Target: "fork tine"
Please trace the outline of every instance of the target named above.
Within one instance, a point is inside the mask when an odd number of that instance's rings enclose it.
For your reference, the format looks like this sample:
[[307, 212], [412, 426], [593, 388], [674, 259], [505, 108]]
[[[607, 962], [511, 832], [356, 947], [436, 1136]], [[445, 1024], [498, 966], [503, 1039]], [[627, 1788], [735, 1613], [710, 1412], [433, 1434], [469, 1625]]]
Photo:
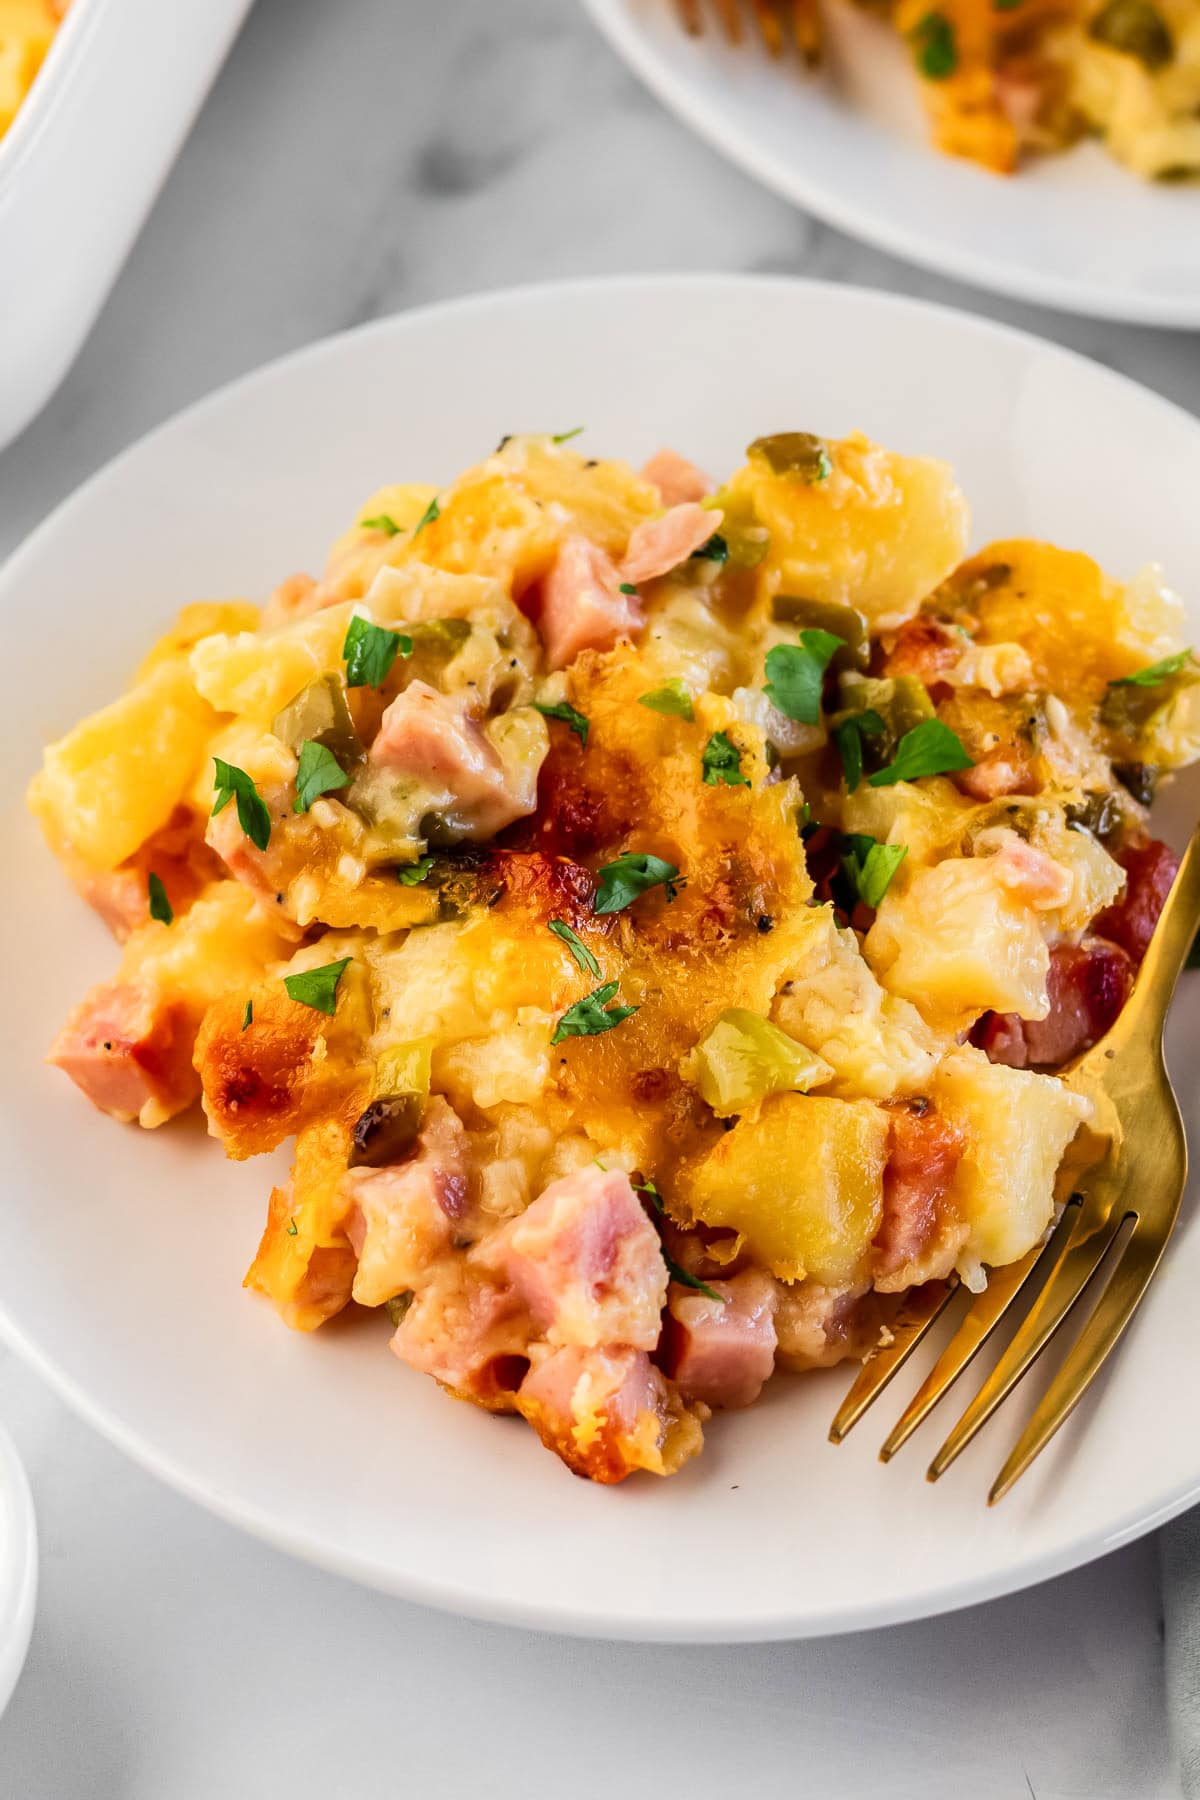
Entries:
[[1159, 1263], [1169, 1234], [1151, 1233], [1138, 1222], [1120, 1253], [1100, 1300], [990, 1490], [988, 1502], [993, 1505], [1006, 1494], [1059, 1429], [1082, 1398], [1132, 1318]]
[[991, 1335], [1039, 1263], [1050, 1260], [1067, 1216], [1066, 1209], [1047, 1243], [1036, 1246], [1017, 1263], [991, 1271], [986, 1289], [975, 1299], [947, 1347], [886, 1438], [880, 1452], [880, 1461], [887, 1462], [899, 1450], [968, 1366]]
[[905, 1299], [891, 1326], [891, 1342], [868, 1356], [836, 1415], [829, 1432], [830, 1442], [840, 1443], [907, 1360], [948, 1304], [956, 1290], [955, 1282], [930, 1282]]
[[930, 1463], [926, 1478], [935, 1482], [958, 1457], [1034, 1363], [1059, 1324], [1082, 1295], [1108, 1251], [1127, 1211], [1122, 1207], [1109, 1209], [1097, 1200], [1077, 1208], [1044, 1287], [998, 1363]]

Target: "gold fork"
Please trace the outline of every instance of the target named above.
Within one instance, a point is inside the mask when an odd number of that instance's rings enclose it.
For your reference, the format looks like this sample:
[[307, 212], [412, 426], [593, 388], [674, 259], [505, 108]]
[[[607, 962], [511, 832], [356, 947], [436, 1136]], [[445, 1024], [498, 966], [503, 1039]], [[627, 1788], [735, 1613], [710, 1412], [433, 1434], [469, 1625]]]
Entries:
[[[807, 62], [816, 61], [820, 46], [820, 23], [817, 0], [710, 0], [728, 42], [737, 45], [744, 40], [743, 18], [749, 15], [771, 55], [782, 55], [790, 39]], [[704, 31], [705, 0], [674, 0], [676, 13], [689, 34], [698, 35]]]
[[[996, 1270], [881, 1448], [881, 1459], [888, 1462], [960, 1376], [1021, 1294], [1036, 1295], [1010, 1344], [929, 1465], [927, 1479], [941, 1476], [1018, 1384], [1106, 1264], [1095, 1307], [989, 1491], [989, 1505], [1007, 1493], [1074, 1410], [1121, 1337], [1149, 1285], [1176, 1222], [1187, 1172], [1187, 1149], [1180, 1113], [1163, 1061], [1162, 1032], [1172, 994], [1200, 923], [1200, 827], [1189, 843], [1132, 992], [1113, 1029], [1060, 1077], [1066, 1086], [1093, 1101], [1100, 1156], [1079, 1178], [1049, 1239], [1016, 1264]], [[829, 1438], [838, 1444], [892, 1379], [954, 1297], [952, 1283], [931, 1283], [916, 1291], [894, 1321], [890, 1343], [870, 1355], [833, 1421]]]

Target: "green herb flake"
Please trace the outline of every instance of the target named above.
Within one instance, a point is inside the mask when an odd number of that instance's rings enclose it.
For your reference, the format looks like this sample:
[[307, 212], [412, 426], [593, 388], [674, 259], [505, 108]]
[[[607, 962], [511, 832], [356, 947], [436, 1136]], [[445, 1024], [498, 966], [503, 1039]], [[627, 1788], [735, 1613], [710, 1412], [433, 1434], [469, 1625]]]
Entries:
[[1148, 667], [1127, 676], [1115, 679], [1107, 684], [1111, 687], [1133, 686], [1140, 687], [1154, 687], [1180, 673], [1193, 659], [1193, 650], [1189, 648], [1181, 652], [1171, 655]]
[[404, 1290], [388, 1299], [384, 1304], [390, 1321], [393, 1327], [398, 1327], [411, 1306], [414, 1296], [411, 1290]]
[[834, 728], [833, 739], [842, 763], [848, 793], [854, 793], [860, 784], [863, 772], [863, 737], [881, 736], [887, 727], [879, 712], [867, 708], [863, 712], [850, 716]]
[[236, 798], [237, 816], [242, 830], [259, 851], [265, 851], [270, 840], [271, 824], [269, 812], [254, 783], [245, 771], [214, 756], [215, 777], [214, 782], [215, 800], [211, 816], [217, 816], [232, 798]]
[[370, 517], [359, 520], [359, 528], [385, 532], [389, 537], [398, 535], [402, 529], [389, 514], [383, 513]]
[[307, 813], [319, 795], [348, 786], [350, 779], [330, 750], [322, 744], [307, 739], [301, 744], [296, 781], [296, 795], [292, 808], [297, 813]]
[[244, 1012], [241, 1029], [243, 1033], [248, 1029], [253, 1020], [253, 1004], [252, 1000], [247, 1000]]
[[577, 427], [564, 432], [552, 435], [551, 440], [554, 444], [561, 444], [569, 441], [582, 434], [584, 427]]
[[868, 777], [868, 785], [875, 787], [891, 785], [899, 781], [914, 781], [923, 777], [970, 768], [975, 764], [955, 732], [938, 719], [932, 718], [923, 721], [902, 736], [893, 760], [888, 766]]
[[742, 773], [740, 768], [741, 754], [737, 747], [724, 732], [715, 732], [709, 739], [702, 754], [703, 782], [708, 785], [752, 786], [749, 778]]
[[350, 620], [342, 647], [342, 655], [346, 665], [346, 682], [348, 687], [368, 686], [378, 688], [385, 680], [398, 654], [406, 657], [412, 654], [413, 640], [404, 634], [377, 625], [356, 613]]
[[671, 678], [659, 687], [639, 696], [639, 704], [658, 714], [679, 716], [689, 721], [694, 720], [694, 710], [692, 694], [681, 678]]
[[329, 1016], [335, 1014], [338, 985], [345, 970], [353, 959], [346, 957], [332, 963], [284, 977], [284, 984], [290, 999]]
[[426, 526], [436, 521], [441, 515], [441, 511], [439, 499], [436, 495], [429, 503], [413, 530], [414, 540]]
[[673, 1259], [664, 1246], [659, 1246], [670, 1277], [678, 1283], [701, 1293], [706, 1297], [722, 1303], [727, 1303], [726, 1297], [719, 1294], [709, 1285], [685, 1269]]
[[639, 1010], [638, 1006], [609, 1006], [619, 988], [619, 982], [615, 980], [605, 984], [568, 1008], [559, 1020], [550, 1044], [555, 1046], [569, 1037], [598, 1035], [614, 1028]]
[[957, 69], [959, 60], [955, 25], [944, 13], [931, 11], [925, 14], [909, 34], [917, 67], [927, 80], [940, 81], [948, 79]]
[[813, 725], [819, 723], [824, 675], [829, 663], [838, 650], [845, 647], [845, 639], [818, 628], [801, 631], [799, 645], [777, 645], [767, 653], [765, 671], [768, 678], [764, 690], [773, 705], [787, 717], [798, 722]]
[[1024, 4], [1024, 0], [993, 0], [993, 9], [997, 11], [1006, 12], [1014, 11]]
[[728, 562], [729, 550], [726, 539], [718, 533], [714, 533], [706, 542], [693, 552], [691, 560], [704, 560], [722, 564]]
[[627, 595], [634, 596], [638, 595], [638, 589], [635, 584], [627, 582], [623, 582], [619, 584], [619, 592]]
[[878, 908], [897, 870], [908, 852], [908, 846], [882, 843], [861, 833], [848, 836], [849, 854], [842, 859], [842, 866], [860, 900], [873, 910]]
[[579, 969], [598, 977], [601, 973], [601, 968], [595, 956], [565, 921], [556, 918], [548, 921], [548, 929], [566, 946]]
[[174, 913], [161, 878], [151, 870], [148, 876], [148, 907], [150, 918], [169, 926], [173, 921]]
[[660, 1192], [652, 1179], [648, 1179], [643, 1182], [636, 1182], [632, 1184], [637, 1191], [645, 1195], [650, 1201], [656, 1212], [661, 1216], [665, 1216], [665, 1206]]
[[401, 885], [414, 886], [421, 884], [432, 868], [434, 861], [433, 855], [424, 855], [411, 864], [397, 867], [396, 878]]
[[577, 737], [585, 748], [588, 740], [589, 720], [565, 701], [553, 704], [533, 701], [533, 708], [545, 717], [565, 722]]
[[685, 884], [679, 877], [679, 868], [661, 858], [646, 853], [626, 852], [598, 870], [598, 886], [593, 911], [598, 914], [609, 914], [624, 910], [643, 892], [660, 885], [665, 887], [668, 901], [673, 900], [679, 888]]
[[294, 1217], [289, 1219], [288, 1225], [286, 1228], [286, 1234], [291, 1237], [298, 1237], [298, 1229]]

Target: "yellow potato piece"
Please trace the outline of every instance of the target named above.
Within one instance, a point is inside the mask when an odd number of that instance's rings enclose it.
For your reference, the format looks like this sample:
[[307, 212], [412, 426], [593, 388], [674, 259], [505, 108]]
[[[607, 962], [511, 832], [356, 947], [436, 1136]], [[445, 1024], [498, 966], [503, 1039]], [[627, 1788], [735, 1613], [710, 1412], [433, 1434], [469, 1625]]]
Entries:
[[878, 1229], [882, 1214], [882, 1182], [888, 1139], [887, 1115], [870, 1102], [784, 1094], [765, 1103], [756, 1119], [744, 1119], [715, 1145], [695, 1171], [685, 1196], [697, 1218], [709, 1225], [729, 1227], [742, 1233], [750, 1250], [785, 1280], [812, 1278], [830, 1286], [851, 1280]]
[[217, 719], [198, 695], [184, 664], [171, 660], [115, 702], [83, 720], [71, 732], [46, 749], [43, 768], [30, 787], [28, 800], [52, 848], [70, 845], [80, 859], [99, 871], [116, 867], [167, 821], [191, 784]]

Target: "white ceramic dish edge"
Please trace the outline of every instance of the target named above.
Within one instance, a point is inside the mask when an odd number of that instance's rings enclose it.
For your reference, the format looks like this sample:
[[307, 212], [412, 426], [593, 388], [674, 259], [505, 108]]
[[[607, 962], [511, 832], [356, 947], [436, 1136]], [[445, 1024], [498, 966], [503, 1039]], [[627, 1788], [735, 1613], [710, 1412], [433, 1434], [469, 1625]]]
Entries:
[[36, 1605], [38, 1570], [38, 1551], [36, 1517], [27, 1477], [11, 1439], [0, 1429], [0, 1673], [0, 1716], [4, 1713], [22, 1671], [30, 1642]]

